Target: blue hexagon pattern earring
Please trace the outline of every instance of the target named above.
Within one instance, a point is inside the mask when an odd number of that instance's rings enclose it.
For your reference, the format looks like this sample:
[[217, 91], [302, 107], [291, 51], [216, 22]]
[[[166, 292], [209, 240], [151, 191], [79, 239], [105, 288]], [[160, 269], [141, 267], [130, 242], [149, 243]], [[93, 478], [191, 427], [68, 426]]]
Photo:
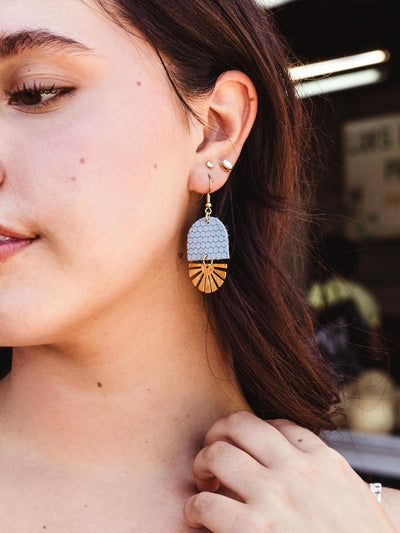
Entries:
[[[226, 278], [227, 262], [230, 258], [229, 249], [229, 239], [227, 230], [223, 223], [216, 217], [211, 217], [212, 211], [211, 196], [212, 188], [212, 179], [209, 174], [210, 187], [205, 206], [205, 217], [200, 219], [193, 224], [189, 231], [187, 241], [187, 254], [189, 265], [189, 275], [195, 287], [205, 293], [212, 293], [218, 290], [223, 284]], [[211, 161], [207, 161], [207, 167], [211, 169], [214, 165]]]

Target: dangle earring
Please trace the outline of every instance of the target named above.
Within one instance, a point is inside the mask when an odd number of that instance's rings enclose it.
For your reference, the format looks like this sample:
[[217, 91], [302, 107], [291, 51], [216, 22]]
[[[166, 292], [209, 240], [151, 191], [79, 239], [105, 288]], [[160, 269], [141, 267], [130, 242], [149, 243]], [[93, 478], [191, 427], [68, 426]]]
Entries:
[[[211, 216], [212, 212], [211, 196], [212, 190], [212, 179], [209, 173], [208, 175], [210, 185], [205, 206], [205, 216], [194, 223], [189, 231], [187, 241], [187, 254], [189, 265], [189, 274], [194, 285], [201, 291], [205, 293], [211, 293], [217, 291], [223, 284], [226, 278], [227, 261], [230, 257], [229, 252], [229, 239], [227, 230], [223, 223], [217, 218]], [[207, 168], [212, 169], [214, 165], [211, 161], [207, 161]]]

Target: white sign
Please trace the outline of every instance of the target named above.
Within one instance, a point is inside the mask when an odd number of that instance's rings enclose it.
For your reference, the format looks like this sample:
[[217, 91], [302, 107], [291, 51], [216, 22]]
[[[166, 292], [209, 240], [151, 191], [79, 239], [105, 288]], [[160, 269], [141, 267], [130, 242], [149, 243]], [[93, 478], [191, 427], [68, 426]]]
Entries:
[[400, 236], [400, 113], [346, 122], [343, 127], [345, 175], [345, 203], [347, 208], [348, 218], [346, 226], [346, 234], [350, 239], [355, 240], [366, 238], [391, 238]]

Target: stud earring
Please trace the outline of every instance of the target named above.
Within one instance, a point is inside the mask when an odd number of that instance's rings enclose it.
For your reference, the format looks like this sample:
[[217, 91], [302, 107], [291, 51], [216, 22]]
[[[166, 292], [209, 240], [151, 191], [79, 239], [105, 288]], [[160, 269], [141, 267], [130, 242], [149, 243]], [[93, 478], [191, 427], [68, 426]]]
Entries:
[[231, 162], [227, 160], [223, 160], [220, 164], [220, 167], [226, 172], [231, 172], [233, 168], [233, 166]]
[[227, 265], [227, 261], [230, 257], [229, 252], [229, 239], [227, 230], [223, 223], [216, 217], [211, 217], [212, 211], [211, 197], [212, 189], [212, 177], [208, 175], [210, 185], [205, 204], [205, 216], [194, 223], [189, 230], [187, 241], [187, 254], [189, 265], [189, 275], [195, 287], [205, 293], [211, 293], [217, 291], [223, 284], [226, 278]]
[[206, 165], [208, 169], [209, 168], [210, 169], [214, 168], [214, 163], [211, 161], [207, 161]]

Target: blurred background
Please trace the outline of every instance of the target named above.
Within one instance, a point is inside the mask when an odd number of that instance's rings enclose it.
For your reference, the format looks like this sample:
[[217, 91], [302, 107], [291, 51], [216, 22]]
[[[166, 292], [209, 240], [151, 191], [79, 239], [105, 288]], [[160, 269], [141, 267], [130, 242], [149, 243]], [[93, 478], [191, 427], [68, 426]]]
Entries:
[[276, 25], [288, 41], [294, 53], [291, 73], [297, 92], [311, 115], [318, 142], [315, 166], [316, 193], [313, 208], [319, 224], [312, 224], [311, 245], [307, 260], [304, 287], [314, 319], [319, 347], [331, 366], [333, 376], [338, 382], [347, 419], [340, 422], [340, 430], [326, 434], [327, 442], [341, 452], [366, 481], [379, 481], [400, 489], [400, 43], [398, 23], [399, 1], [377, 0], [259, 0], [260, 4], [274, 15]]

